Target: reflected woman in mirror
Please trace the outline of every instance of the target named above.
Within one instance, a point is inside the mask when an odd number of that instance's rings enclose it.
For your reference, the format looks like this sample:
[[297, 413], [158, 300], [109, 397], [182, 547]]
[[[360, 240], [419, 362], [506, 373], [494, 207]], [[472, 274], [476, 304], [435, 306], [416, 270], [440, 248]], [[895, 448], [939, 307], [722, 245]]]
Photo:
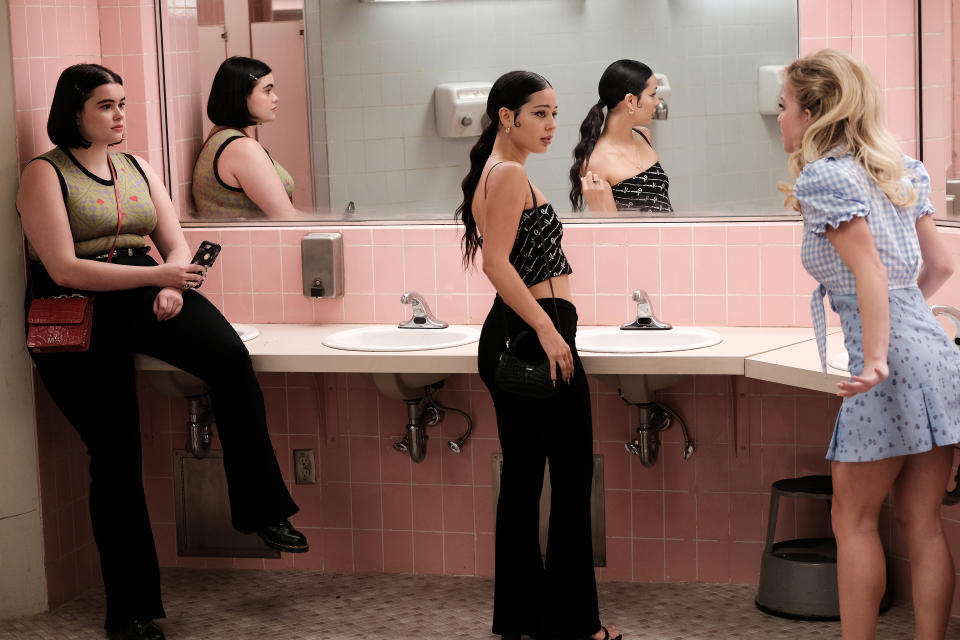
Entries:
[[202, 147], [194, 168], [192, 186], [197, 218], [208, 220], [249, 219], [291, 219], [300, 215], [291, 202], [295, 184], [292, 177], [260, 144], [255, 137], [256, 126], [277, 119], [279, 101], [270, 67], [260, 60], [243, 57], [230, 57], [222, 63], [213, 80], [207, 104], [207, 116], [214, 125]]
[[[57, 83], [47, 123], [48, 136], [57, 147], [32, 160], [22, 172], [16, 204], [28, 244], [31, 285], [27, 291], [27, 306], [31, 298], [96, 292], [91, 335], [88, 351], [30, 353], [46, 389], [87, 447], [90, 460], [89, 508], [94, 538], [99, 552], [106, 597], [105, 626], [111, 639], [159, 639], [165, 637], [152, 620], [164, 617], [158, 561], [142, 483], [141, 439], [133, 354], [151, 355], [200, 378], [207, 384], [223, 451], [233, 526], [240, 531], [257, 532], [269, 546], [288, 552], [307, 551], [307, 540], [286, 520], [298, 510], [286, 487], [268, 434], [263, 398], [248, 352], [232, 327], [213, 305], [193, 288], [203, 282], [204, 267], [190, 264], [192, 254], [161, 178], [141, 157], [108, 150], [123, 141], [126, 129], [124, 86], [118, 74], [97, 64], [76, 64], [63, 71]], [[149, 255], [148, 238], [162, 257], [162, 265]]]
[[[490, 120], [470, 154], [470, 171], [462, 182], [463, 201], [456, 211], [464, 226], [464, 265], [469, 267], [482, 252], [482, 270], [498, 293], [484, 323], [478, 348], [478, 370], [494, 401], [503, 460], [496, 524], [493, 632], [511, 640], [526, 634], [543, 638], [608, 640], [620, 632], [600, 625], [593, 562], [590, 509], [593, 470], [591, 406], [587, 378], [575, 348], [576, 316], [568, 275], [572, 272], [561, 245], [562, 225], [548, 199], [529, 180], [524, 164], [530, 153], [545, 153], [556, 130], [557, 98], [552, 86], [539, 74], [515, 70], [500, 77], [491, 88], [485, 110]], [[497, 362], [512, 338], [519, 358], [547, 363], [556, 394], [548, 398], [532, 398], [515, 394], [516, 387], [498, 385], [495, 374]], [[549, 464], [552, 491], [548, 542], [544, 564], [539, 543], [539, 504], [546, 460]]]
[[928, 173], [922, 163], [905, 155], [883, 122], [881, 93], [870, 69], [845, 52], [827, 49], [794, 61], [785, 70], [779, 120], [789, 168], [796, 179], [794, 185], [778, 185], [787, 196], [786, 204], [803, 214], [802, 265], [820, 284], [810, 303], [822, 367], [826, 375], [826, 328], [823, 296], [829, 294], [831, 306], [839, 315], [849, 358], [850, 380], [838, 383], [838, 394], [844, 398], [826, 456], [831, 462], [833, 490], [832, 523], [837, 545], [837, 565], [842, 636], [846, 640], [874, 639], [880, 603], [886, 584], [886, 564], [878, 524], [885, 499], [892, 492], [896, 519], [905, 538], [911, 570], [916, 639], [944, 639], [953, 598], [954, 564], [941, 525], [941, 503], [952, 466], [954, 445], [960, 441], [960, 354], [925, 302], [951, 277], [954, 262], [933, 220]]
[[634, 60], [623, 59], [610, 64], [602, 75], [598, 85], [599, 100], [589, 111], [580, 128], [580, 140], [574, 150], [574, 163], [570, 170], [571, 189], [570, 199], [575, 210], [581, 211], [585, 202], [592, 213], [625, 210], [667, 213], [673, 211], [669, 196], [669, 180], [660, 163], [648, 125], [654, 118], [659, 101], [657, 94], [657, 79], [647, 65]]

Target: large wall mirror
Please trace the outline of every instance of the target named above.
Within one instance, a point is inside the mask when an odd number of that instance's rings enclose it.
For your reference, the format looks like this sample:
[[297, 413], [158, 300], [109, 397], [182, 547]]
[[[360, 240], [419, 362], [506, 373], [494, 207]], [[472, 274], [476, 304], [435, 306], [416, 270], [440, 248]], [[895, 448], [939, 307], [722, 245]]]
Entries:
[[[775, 115], [761, 115], [758, 94], [759, 67], [789, 63], [798, 53], [798, 0], [457, 0], [390, 2], [367, 0], [162, 0], [162, 35], [171, 187], [185, 223], [194, 220], [189, 181], [194, 161], [211, 124], [204, 119], [207, 92], [216, 67], [228, 55], [247, 55], [264, 60], [273, 68], [281, 107], [276, 121], [257, 128], [260, 142], [295, 178], [294, 203], [310, 220], [452, 220], [475, 137], [440, 137], [435, 117], [434, 94], [438, 83], [491, 81], [507, 70], [525, 68], [544, 74], [558, 91], [560, 126], [547, 153], [528, 159], [528, 172], [561, 214], [572, 217], [567, 178], [582, 119], [596, 99], [597, 82], [606, 65], [619, 58], [640, 59], [669, 81], [668, 118], [650, 123], [654, 143], [669, 179], [674, 218], [787, 216], [775, 183], [788, 177]], [[624, 215], [641, 218], [665, 215], [636, 212]]]
[[960, 0], [945, 2], [941, 0], [918, 0], [922, 64], [920, 65], [922, 146], [922, 158], [931, 176], [932, 188], [931, 201], [937, 210], [935, 217], [941, 225], [960, 226]]

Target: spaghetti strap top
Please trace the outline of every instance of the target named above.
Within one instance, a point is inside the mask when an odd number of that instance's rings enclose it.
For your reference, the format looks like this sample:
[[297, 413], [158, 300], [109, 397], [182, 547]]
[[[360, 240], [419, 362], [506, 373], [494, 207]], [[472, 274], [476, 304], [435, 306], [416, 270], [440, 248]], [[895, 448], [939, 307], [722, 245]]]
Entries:
[[[673, 212], [669, 196], [669, 180], [659, 161], [643, 171], [611, 186], [615, 203], [618, 210], [630, 210], [656, 212]], [[649, 140], [641, 130], [633, 129], [651, 146]]]
[[[514, 244], [508, 258], [511, 265], [515, 268], [525, 285], [529, 287], [544, 281], [551, 277], [572, 274], [572, 269], [561, 246], [563, 232], [561, 222], [550, 202], [539, 206], [531, 184], [527, 181], [533, 200], [533, 207], [522, 211]], [[498, 162], [487, 172], [487, 179], [494, 168], [503, 162]], [[487, 193], [487, 183], [485, 179], [484, 186], [485, 198]], [[482, 248], [483, 240], [482, 236], [478, 240]]]

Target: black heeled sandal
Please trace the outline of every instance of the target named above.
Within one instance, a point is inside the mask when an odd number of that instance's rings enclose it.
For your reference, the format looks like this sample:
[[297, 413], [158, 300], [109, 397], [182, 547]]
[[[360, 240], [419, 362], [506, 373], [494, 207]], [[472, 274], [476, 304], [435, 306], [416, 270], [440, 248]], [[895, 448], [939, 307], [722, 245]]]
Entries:
[[[622, 633], [615, 637], [611, 637], [609, 631], [605, 626], [601, 625], [601, 629], [604, 633], [604, 636], [602, 640], [622, 640], [623, 638]], [[584, 638], [583, 640], [594, 640], [592, 635]]]

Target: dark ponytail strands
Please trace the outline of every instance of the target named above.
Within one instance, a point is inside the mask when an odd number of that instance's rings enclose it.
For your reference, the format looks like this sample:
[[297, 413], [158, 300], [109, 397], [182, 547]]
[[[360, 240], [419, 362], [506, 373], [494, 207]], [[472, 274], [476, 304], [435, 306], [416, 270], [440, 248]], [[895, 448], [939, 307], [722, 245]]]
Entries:
[[482, 132], [477, 142], [470, 150], [470, 169], [461, 184], [464, 200], [456, 209], [456, 217], [460, 218], [464, 226], [464, 234], [462, 240], [463, 260], [465, 268], [471, 264], [479, 247], [479, 236], [472, 210], [472, 202], [484, 167], [491, 154], [499, 125], [498, 120], [491, 119], [490, 123]]
[[602, 99], [592, 106], [580, 127], [580, 140], [573, 150], [574, 162], [569, 173], [571, 184], [570, 199], [575, 211], [580, 211], [583, 206], [581, 172], [584, 165], [588, 162], [596, 143], [600, 136], [605, 118]]

